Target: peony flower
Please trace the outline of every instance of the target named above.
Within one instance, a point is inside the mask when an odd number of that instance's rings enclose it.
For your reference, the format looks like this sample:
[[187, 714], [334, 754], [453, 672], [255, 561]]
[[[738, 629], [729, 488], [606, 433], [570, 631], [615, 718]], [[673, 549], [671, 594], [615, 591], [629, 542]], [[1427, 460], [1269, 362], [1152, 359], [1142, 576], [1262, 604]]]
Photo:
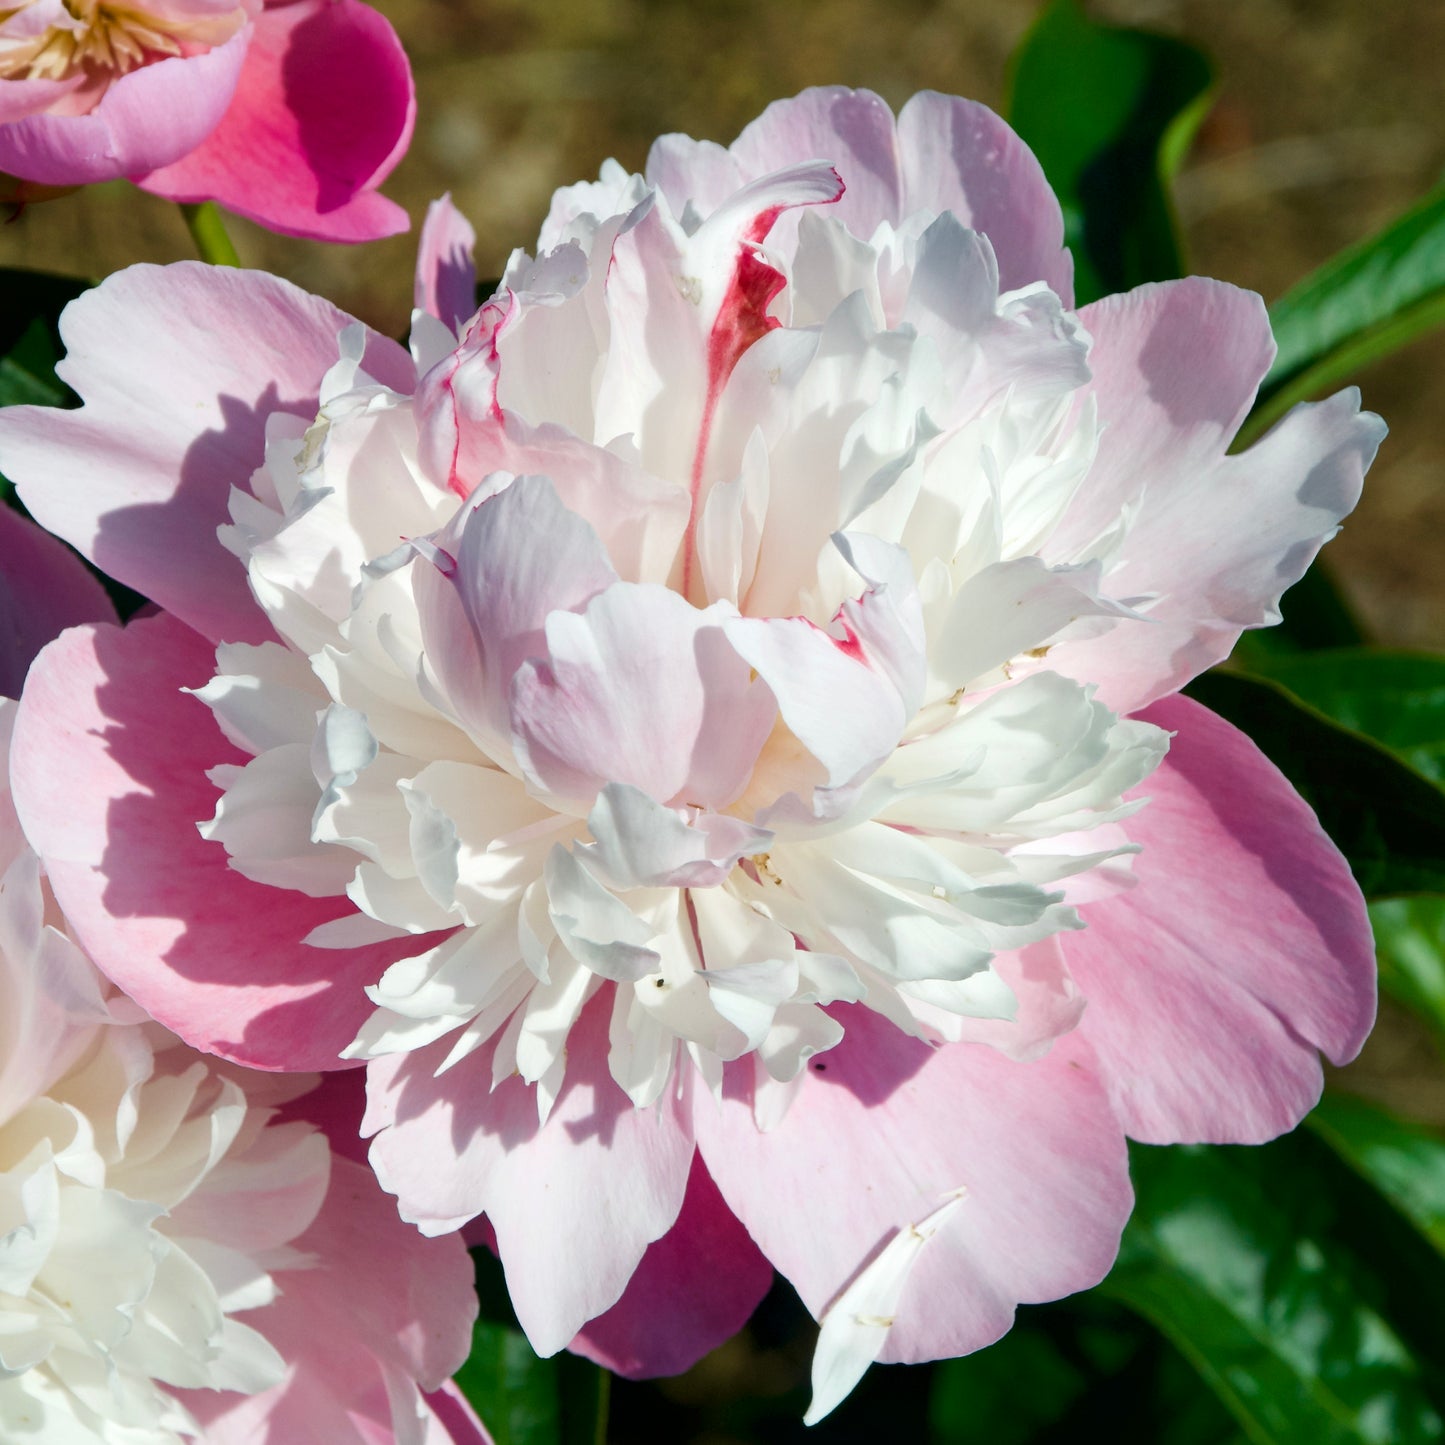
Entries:
[[376, 190], [403, 155], [411, 137], [415, 105], [409, 62], [384, 16], [358, 0], [149, 0], [137, 8], [110, 6], [95, 0], [23, 0], [0, 18], [0, 169], [22, 180], [17, 196], [126, 176], [160, 197], [189, 202], [211, 199], [275, 231], [336, 241], [365, 241], [407, 229], [406, 213]]
[[823, 1323], [811, 1419], [831, 1408], [873, 1359], [920, 1360], [975, 1350], [1007, 1330], [1016, 1305], [1089, 1287], [1109, 1269], [1131, 1201], [1124, 1139], [1260, 1141], [1294, 1125], [1319, 1095], [1320, 1057], [1351, 1058], [1373, 1018], [1373, 954], [1359, 890], [1307, 807], [1245, 736], [1175, 691], [1261, 624], [1352, 505], [1383, 429], [1350, 392], [1299, 409], [1242, 456], [1225, 455], [1273, 352], [1260, 299], [1211, 280], [1152, 285], [1074, 312], [1059, 210], [1030, 152], [983, 106], [926, 93], [895, 116], [872, 94], [822, 89], [773, 106], [729, 148], [665, 136], [638, 177], [617, 167], [556, 194], [535, 254], [514, 254], [500, 290], [473, 315], [467, 225], [441, 202], [423, 233], [411, 354], [276, 279], [188, 266], [126, 271], [75, 303], [62, 322], [79, 413], [11, 409], [0, 418], [0, 463], [40, 519], [167, 611], [136, 625], [69, 632], [32, 669], [17, 733], [16, 798], [76, 929], [108, 974], [196, 1047], [273, 1069], [367, 1060], [370, 1162], [408, 1220], [439, 1234], [485, 1215], [523, 1327], [542, 1354], [569, 1344], [633, 1375], [680, 1369], [743, 1322], [777, 1267]]
[[[0, 1086], [0, 1436], [14, 1444], [201, 1440], [211, 1445], [310, 1439], [378, 1445], [482, 1445], [488, 1437], [445, 1376], [466, 1354], [475, 1302], [460, 1241], [427, 1241], [401, 1224], [364, 1166], [333, 1153], [324, 1128], [349, 1109], [352, 1078], [335, 1074], [317, 1091], [315, 1076], [255, 1074], [196, 1054], [109, 989], [69, 935], [0, 783]], [[37, 631], [63, 624], [88, 599], [92, 616], [109, 608], [77, 561], [28, 522], [0, 509], [5, 589]], [[16, 704], [0, 698], [0, 781], [4, 777]]]

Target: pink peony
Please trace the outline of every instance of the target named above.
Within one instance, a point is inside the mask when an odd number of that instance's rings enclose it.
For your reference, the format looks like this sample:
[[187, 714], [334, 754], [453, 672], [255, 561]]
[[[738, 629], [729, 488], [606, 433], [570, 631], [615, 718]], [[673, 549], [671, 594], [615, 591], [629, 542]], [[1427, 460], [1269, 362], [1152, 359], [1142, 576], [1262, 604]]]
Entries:
[[[361, 1109], [355, 1077], [258, 1074], [197, 1055], [109, 989], [66, 931], [36, 857], [21, 832], [4, 782], [16, 704], [0, 698], [0, 1075], [0, 1436], [16, 1445], [202, 1441], [206, 1445], [323, 1440], [341, 1445], [486, 1445], [489, 1437], [445, 1376], [466, 1356], [474, 1307], [467, 1256], [458, 1240], [426, 1240], [403, 1225], [365, 1167], [344, 1156], [355, 1138], [354, 1118], [333, 1155], [325, 1130]], [[0, 508], [0, 582], [34, 630], [59, 630], [79, 610], [102, 616], [110, 607], [76, 559], [16, 514]]]
[[408, 61], [388, 20], [359, 0], [144, 0], [139, 8], [117, 7], [90, 0], [24, 0], [0, 18], [0, 170], [40, 187], [71, 186], [126, 176], [155, 194], [186, 203], [211, 199], [275, 231], [336, 241], [363, 241], [404, 231], [409, 223], [405, 211], [376, 192], [409, 145], [416, 107]]
[[469, 228], [442, 202], [424, 231], [411, 354], [277, 279], [190, 266], [126, 271], [73, 305], [62, 322], [82, 411], [0, 414], [0, 463], [40, 519], [168, 611], [139, 625], [71, 631], [31, 671], [16, 737], [16, 799], [76, 929], [108, 974], [196, 1047], [271, 1069], [367, 1060], [372, 1164], [408, 1219], [437, 1234], [486, 1214], [522, 1324], [542, 1354], [570, 1344], [630, 1374], [678, 1370], [742, 1323], [777, 1267], [823, 1324], [812, 1419], [842, 1397], [871, 1359], [918, 1360], [975, 1350], [1007, 1330], [1016, 1305], [1088, 1287], [1109, 1269], [1131, 1201], [1124, 1139], [1261, 1141], [1295, 1125], [1320, 1092], [1319, 1056], [1351, 1058], [1374, 1015], [1373, 951], [1358, 888], [1308, 808], [1246, 737], [1175, 691], [1275, 608], [1353, 503], [1383, 429], [1350, 392], [1297, 410], [1248, 453], [1225, 455], [1274, 350], [1260, 299], [1211, 280], [1152, 285], [1074, 313], [1059, 210], [1028, 150], [983, 106], [925, 93], [894, 115], [872, 94], [822, 89], [773, 106], [729, 149], [669, 136], [639, 177], [608, 162], [599, 181], [558, 191], [535, 257], [516, 253], [498, 294], [472, 316]]

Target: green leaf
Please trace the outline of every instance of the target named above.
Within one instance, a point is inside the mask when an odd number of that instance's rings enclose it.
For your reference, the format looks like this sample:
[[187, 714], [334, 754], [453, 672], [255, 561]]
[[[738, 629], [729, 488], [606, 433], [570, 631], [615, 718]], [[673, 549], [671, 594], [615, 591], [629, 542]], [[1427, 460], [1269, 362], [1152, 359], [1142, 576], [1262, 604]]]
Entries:
[[1269, 309], [1279, 352], [1261, 388], [1260, 398], [1237, 443], [1241, 446], [1264, 430], [1297, 401], [1326, 391], [1369, 363], [1389, 354], [1445, 321], [1445, 188], [1434, 192], [1379, 233], [1342, 252], [1291, 289]]
[[1382, 1309], [1369, 1268], [1344, 1245], [1352, 1222], [1336, 1201], [1340, 1173], [1315, 1141], [1296, 1137], [1266, 1148], [1135, 1149], [1131, 1155], [1138, 1200], [1115, 1268], [1102, 1288], [1149, 1319], [1185, 1355], [1254, 1441], [1294, 1445], [1405, 1445], [1442, 1439], [1445, 1427], [1430, 1397], [1421, 1368]]
[[1445, 1050], [1445, 898], [1423, 896], [1378, 901], [1370, 905], [1370, 916], [1375, 935], [1381, 986], [1429, 1025], [1441, 1047]]
[[1185, 1361], [1154, 1329], [1114, 1302], [1096, 1292], [1047, 1306], [1023, 1308], [1012, 1330], [996, 1344], [966, 1357], [940, 1362], [934, 1369], [929, 1404], [929, 1437], [933, 1445], [1073, 1445], [1081, 1439], [1147, 1440], [1152, 1445], [1243, 1445], [1231, 1419]]
[[1246, 732], [1315, 810], [1323, 827], [1346, 857], [1363, 892], [1370, 898], [1422, 892], [1445, 892], [1445, 792], [1378, 744], [1337, 724], [1275, 683], [1216, 670], [1194, 680], [1184, 691]]
[[1445, 783], [1445, 655], [1367, 648], [1340, 648], [1255, 660], [1251, 670], [1262, 673], [1343, 726], [1375, 739], [1434, 782]]
[[456, 1383], [485, 1422], [497, 1445], [560, 1445], [562, 1437], [560, 1375], [558, 1359], [539, 1359], [521, 1332], [484, 1319], [474, 1325], [472, 1348], [467, 1360], [455, 1376]]
[[63, 353], [57, 327], [58, 316], [66, 304], [87, 289], [88, 282], [38, 272], [0, 268], [0, 406], [25, 403], [72, 407], [79, 400], [54, 374], [55, 363]]
[[[1343, 1094], [1329, 1093], [1309, 1118], [1310, 1125], [1357, 1173], [1387, 1198], [1440, 1254], [1445, 1257], [1445, 1138], [1419, 1124], [1403, 1121], [1367, 1101]], [[1426, 1282], [1418, 1277], [1414, 1282], [1417, 1289]]]
[[1152, 280], [1173, 278], [1183, 273], [1180, 244], [1168, 188], [1212, 99], [1212, 72], [1203, 52], [1172, 38], [1088, 20], [1075, 0], [1055, 0], [1040, 16], [1014, 57], [1008, 113], [1011, 123], [1036, 154], [1064, 209], [1066, 241], [1074, 252], [1078, 304]]

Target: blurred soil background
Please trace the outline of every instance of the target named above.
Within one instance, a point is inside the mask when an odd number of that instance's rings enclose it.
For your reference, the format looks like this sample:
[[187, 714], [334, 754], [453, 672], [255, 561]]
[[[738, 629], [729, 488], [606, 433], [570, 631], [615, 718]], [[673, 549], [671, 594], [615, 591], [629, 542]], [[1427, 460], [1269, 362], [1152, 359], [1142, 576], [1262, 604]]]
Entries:
[[[447, 189], [477, 227], [479, 274], [496, 277], [512, 247], [531, 244], [554, 187], [594, 174], [606, 156], [639, 170], [653, 136], [674, 129], [726, 143], [771, 100], [811, 84], [839, 82], [874, 88], [896, 106], [924, 86], [964, 94], [1003, 108], [1008, 58], [1038, 10], [1034, 0], [694, 0], [372, 0], [395, 24], [412, 58], [420, 101], [414, 145], [385, 188], [420, 224], [427, 202]], [[1176, 34], [1205, 48], [1217, 67], [1219, 94], [1177, 188], [1190, 269], [1260, 291], [1269, 301], [1344, 246], [1370, 234], [1433, 186], [1445, 168], [1442, 71], [1445, 67], [1445, 4], [1384, 0], [1090, 0], [1095, 17]], [[1368, 482], [1364, 502], [1325, 555], [1374, 640], [1403, 647], [1445, 648], [1445, 334], [1438, 334], [1359, 377], [1367, 404], [1387, 417], [1392, 433]], [[32, 208], [0, 230], [0, 263], [98, 275], [138, 260], [169, 261], [195, 254], [176, 208], [119, 183]], [[407, 330], [415, 234], [355, 249], [289, 240], [237, 221], [231, 226], [244, 262], [283, 274], [395, 336]], [[1445, 1124], [1445, 1074], [1424, 1032], [1400, 1011], [1388, 1011], [1364, 1058], [1338, 1081], [1424, 1119]]]

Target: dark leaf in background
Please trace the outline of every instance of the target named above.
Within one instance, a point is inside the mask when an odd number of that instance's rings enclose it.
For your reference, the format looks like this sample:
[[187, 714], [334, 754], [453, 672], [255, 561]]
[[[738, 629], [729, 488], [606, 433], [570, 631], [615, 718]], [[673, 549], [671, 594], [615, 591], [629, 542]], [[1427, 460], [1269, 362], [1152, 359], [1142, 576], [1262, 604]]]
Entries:
[[[1445, 1430], [1421, 1369], [1393, 1322], [1380, 1311], [1398, 1298], [1379, 1278], [1382, 1260], [1359, 1255], [1341, 1241], [1370, 1235], [1351, 1214], [1354, 1201], [1328, 1151], [1309, 1136], [1294, 1136], [1265, 1147], [1135, 1148], [1131, 1155], [1138, 1200], [1115, 1269], [1101, 1288], [1147, 1318], [1175, 1344], [1234, 1415], [1251, 1440], [1289, 1445], [1405, 1445], [1441, 1439]], [[1430, 1289], [1429, 1278], [1397, 1282], [1418, 1291]], [[1438, 1295], [1428, 1306], [1438, 1321]]]
[[1078, 304], [1152, 280], [1169, 279], [1183, 274], [1181, 251], [1168, 185], [1212, 99], [1212, 72], [1207, 58], [1194, 47], [1173, 38], [1093, 22], [1073, 0], [1055, 0], [1032, 27], [1014, 58], [1008, 112], [1010, 122], [1037, 155], [1064, 209], [1066, 242], [1074, 252]]
[[1337, 724], [1272, 682], [1216, 671], [1195, 679], [1185, 692], [1243, 730], [1262, 749], [1314, 809], [1327, 832], [1346, 857], [1364, 893], [1370, 898], [1422, 892], [1445, 892], [1445, 792], [1376, 743]]
[[1372, 648], [1338, 648], [1252, 661], [1249, 670], [1263, 674], [1341, 725], [1377, 741], [1432, 781], [1445, 784], [1445, 656]]
[[1270, 308], [1270, 319], [1280, 351], [1261, 389], [1259, 401], [1241, 434], [1242, 442], [1257, 436], [1296, 402], [1339, 386], [1362, 368], [1400, 348], [1445, 321], [1445, 190], [1437, 190], [1379, 233], [1344, 251], [1292, 288]]
[[54, 366], [63, 352], [57, 325], [62, 308], [91, 285], [87, 281], [26, 270], [0, 268], [0, 406], [25, 403], [74, 407], [79, 399], [55, 376]]

